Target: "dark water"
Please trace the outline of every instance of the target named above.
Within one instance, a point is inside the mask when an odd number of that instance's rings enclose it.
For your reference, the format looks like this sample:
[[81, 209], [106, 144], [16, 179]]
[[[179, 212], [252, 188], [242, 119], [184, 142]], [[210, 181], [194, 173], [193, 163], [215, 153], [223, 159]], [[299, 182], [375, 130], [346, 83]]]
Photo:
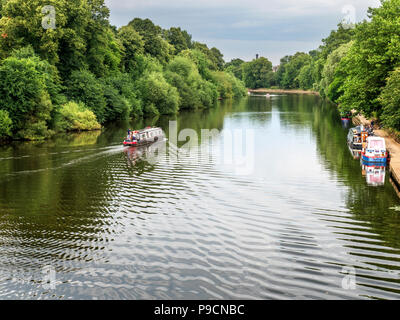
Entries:
[[[293, 299], [400, 298], [400, 211], [395, 210], [400, 203], [386, 173], [384, 184], [379, 186], [368, 185], [358, 160], [354, 160], [346, 145], [347, 130], [343, 128], [335, 108], [312, 96], [290, 95], [291, 96], [253, 97], [234, 102], [227, 102], [208, 112], [184, 113], [177, 117], [178, 129], [193, 128], [200, 137], [201, 129], [216, 129], [231, 132], [238, 129], [252, 129], [255, 134], [254, 156], [250, 170], [244, 174], [237, 171], [244, 168], [239, 162], [222, 160], [218, 151], [227, 143], [222, 134], [211, 140], [199, 138], [201, 145], [177, 143], [184, 151], [162, 144], [140, 150], [124, 149], [120, 143], [128, 127], [136, 128], [148, 125], [162, 125], [169, 139], [169, 119], [154, 119], [135, 124], [123, 123], [99, 132], [59, 137], [44, 143], [24, 143], [0, 147], [0, 298], [37, 299], [125, 298], [132, 299]], [[234, 139], [234, 146], [247, 145]]]

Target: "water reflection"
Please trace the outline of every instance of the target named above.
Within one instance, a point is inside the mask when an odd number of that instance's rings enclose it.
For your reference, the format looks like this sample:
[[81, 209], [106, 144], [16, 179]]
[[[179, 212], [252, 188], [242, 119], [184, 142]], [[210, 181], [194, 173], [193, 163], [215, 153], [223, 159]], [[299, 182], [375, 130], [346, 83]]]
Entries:
[[155, 143], [148, 145], [136, 147], [124, 147], [124, 151], [127, 157], [127, 162], [129, 167], [135, 167], [139, 161], [147, 162], [148, 164], [153, 165], [157, 164], [157, 162], [165, 158], [167, 150], [167, 146], [166, 145], [167, 141], [166, 139], [163, 141], [159, 141]]
[[341, 120], [342, 126], [344, 129], [348, 129], [350, 127], [351, 121], [350, 119], [346, 118], [347, 119], [342, 118]]
[[377, 166], [371, 165], [363, 162], [361, 163], [362, 167], [362, 175], [366, 177], [366, 181], [368, 185], [373, 186], [381, 186], [385, 184], [386, 167], [384, 166]]
[[[5, 298], [65, 298], [192, 299], [207, 298], [245, 299], [400, 298], [400, 221], [398, 213], [390, 209], [398, 206], [400, 201], [385, 175], [385, 168], [365, 168], [365, 177], [346, 144], [347, 129], [343, 129], [336, 107], [314, 96], [288, 95], [287, 96], [251, 97], [236, 101], [225, 101], [215, 108], [196, 112], [183, 112], [177, 116], [143, 119], [133, 122], [124, 121], [110, 126], [101, 131], [82, 135], [55, 137], [52, 141], [29, 144], [14, 144], [0, 147], [0, 297]], [[255, 171], [248, 175], [239, 177], [229, 166], [218, 167], [215, 154], [200, 162], [191, 162], [185, 154], [175, 159], [162, 148], [169, 148], [169, 143], [139, 148], [122, 148], [121, 143], [127, 128], [162, 127], [168, 137], [170, 120], [177, 121], [178, 130], [192, 128], [201, 140], [201, 129], [229, 130], [234, 129], [253, 129], [255, 133]], [[54, 293], [40, 286], [43, 265], [55, 266], [58, 284]], [[357, 277], [356, 290], [346, 290], [342, 285], [344, 267], [353, 268]], [[35, 281], [27, 281], [26, 273], [35, 273]], [[208, 141], [199, 141], [199, 145], [207, 147]], [[380, 188], [370, 187], [364, 179], [376, 185]], [[217, 143], [222, 144], [222, 135], [217, 135]]]
[[349, 150], [354, 160], [360, 160], [361, 158], [361, 150], [357, 150], [353, 149], [348, 145]]

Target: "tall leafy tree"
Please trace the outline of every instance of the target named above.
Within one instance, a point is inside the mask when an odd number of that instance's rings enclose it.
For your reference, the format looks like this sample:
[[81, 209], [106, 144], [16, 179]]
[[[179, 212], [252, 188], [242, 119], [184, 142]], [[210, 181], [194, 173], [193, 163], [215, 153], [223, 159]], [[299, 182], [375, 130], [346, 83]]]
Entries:
[[364, 113], [368, 116], [375, 112], [379, 114], [382, 110], [382, 105], [378, 98], [381, 93], [389, 74], [394, 68], [400, 64], [400, 0], [383, 0], [381, 7], [368, 9], [370, 21], [365, 21], [361, 23], [356, 27], [354, 39], [354, 44], [350, 50], [348, 62], [346, 66], [348, 73], [344, 86], [344, 94], [338, 101], [347, 109], [355, 109]]
[[242, 73], [242, 66], [245, 62], [241, 59], [232, 59], [231, 61], [225, 64], [224, 69], [228, 72], [230, 72], [234, 74], [238, 79], [242, 79], [243, 74]]
[[164, 31], [164, 34], [167, 41], [174, 46], [175, 50], [176, 55], [177, 54], [184, 50], [189, 49], [192, 47], [192, 37], [191, 35], [186, 32], [188, 31], [183, 30], [182, 31], [180, 27], [172, 27], [169, 29]]
[[45, 70], [44, 64], [48, 62], [43, 62], [35, 57], [22, 58], [15, 55], [7, 58], [0, 64], [0, 110], [6, 111], [13, 123], [13, 131], [19, 138], [34, 139], [47, 135], [47, 121], [49, 121], [53, 106], [48, 89], [46, 85], [49, 75]]
[[272, 64], [267, 58], [261, 57], [250, 62], [243, 64], [243, 80], [245, 84], [248, 88], [266, 88], [270, 86], [274, 75], [272, 69]]
[[175, 48], [162, 38], [162, 28], [156, 25], [149, 19], [145, 19], [135, 18], [127, 25], [132, 27], [142, 36], [144, 43], [144, 52], [156, 58], [164, 65], [169, 61]]
[[123, 52], [122, 63], [124, 71], [131, 73], [138, 67], [137, 56], [144, 54], [144, 42], [142, 36], [131, 26], [122, 26], [118, 31], [118, 36], [120, 40], [123, 47]]
[[289, 89], [296, 88], [300, 87], [299, 79], [298, 77], [300, 72], [303, 67], [311, 62], [311, 58], [307, 53], [299, 52], [289, 58], [289, 61], [285, 65], [285, 70], [282, 77], [281, 85], [285, 88]]

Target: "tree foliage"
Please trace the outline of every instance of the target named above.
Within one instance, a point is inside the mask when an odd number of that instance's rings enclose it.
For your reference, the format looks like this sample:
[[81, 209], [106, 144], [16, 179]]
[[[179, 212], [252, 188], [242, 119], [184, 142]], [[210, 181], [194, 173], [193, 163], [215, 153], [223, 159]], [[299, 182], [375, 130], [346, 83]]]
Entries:
[[243, 73], [243, 80], [246, 86], [253, 89], [258, 88], [266, 88], [270, 86], [272, 82], [273, 74], [272, 68], [272, 64], [267, 58], [261, 57], [250, 62], [245, 63], [242, 65]]
[[396, 68], [393, 72], [391, 72], [387, 80], [387, 83], [379, 97], [379, 101], [383, 107], [381, 118], [384, 125], [388, 127], [393, 128], [400, 131], [400, 68]]
[[[173, 114], [182, 109], [208, 108], [214, 106], [218, 97], [233, 97], [244, 94], [244, 85], [231, 74], [222, 71], [225, 63], [222, 53], [216, 48], [209, 49], [207, 45], [198, 42], [194, 43], [190, 34], [177, 26], [164, 30], [149, 19], [136, 18], [118, 29], [109, 24], [109, 10], [102, 0], [1, 0], [0, 5], [0, 131], [0, 135], [26, 139], [43, 139], [58, 131], [89, 130], [112, 121], [151, 114]], [[52, 6], [56, 9], [54, 18], [48, 26], [43, 26], [43, 19], [49, 12], [41, 9], [46, 6]]]

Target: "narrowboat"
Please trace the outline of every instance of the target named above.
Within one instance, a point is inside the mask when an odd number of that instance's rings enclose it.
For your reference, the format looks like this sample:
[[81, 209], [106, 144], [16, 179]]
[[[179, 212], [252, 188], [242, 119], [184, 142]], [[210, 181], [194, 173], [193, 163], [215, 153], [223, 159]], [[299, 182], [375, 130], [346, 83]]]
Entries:
[[366, 143], [366, 140], [368, 136], [369, 135], [367, 130], [365, 130], [364, 126], [361, 125], [350, 129], [347, 136], [347, 141], [350, 148], [354, 150], [362, 150], [362, 146], [365, 141]]
[[128, 134], [126, 138], [123, 142], [124, 147], [125, 146], [142, 146], [154, 143], [155, 142], [160, 141], [164, 139], [164, 134], [162, 129], [157, 127], [148, 127], [141, 130], [138, 130], [134, 131], [128, 130]]
[[362, 162], [370, 164], [378, 164], [384, 166], [386, 166], [388, 158], [388, 152], [387, 152], [384, 138], [378, 137], [368, 137], [364, 146], [361, 153], [362, 157]]
[[361, 150], [355, 150], [350, 147], [349, 145], [348, 148], [354, 160], [360, 160], [361, 158]]

